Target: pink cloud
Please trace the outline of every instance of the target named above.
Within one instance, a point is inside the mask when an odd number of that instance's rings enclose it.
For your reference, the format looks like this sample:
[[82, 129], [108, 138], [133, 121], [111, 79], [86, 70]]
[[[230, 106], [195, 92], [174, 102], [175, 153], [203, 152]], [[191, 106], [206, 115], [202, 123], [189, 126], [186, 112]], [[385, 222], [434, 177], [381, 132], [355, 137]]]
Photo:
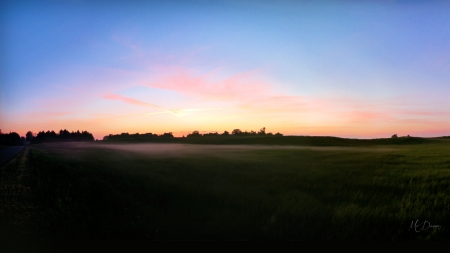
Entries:
[[208, 98], [206, 99], [223, 100], [229, 100], [234, 101], [264, 94], [266, 94], [271, 91], [272, 87], [269, 83], [257, 79], [256, 71], [251, 71], [240, 73], [218, 81], [211, 80], [213, 76], [214, 72], [211, 72], [205, 75], [196, 76], [190, 73], [186, 70], [179, 70], [166, 73], [159, 77], [160, 81], [147, 82], [145, 85], [155, 88], [171, 90], [190, 96]]
[[343, 112], [338, 116], [345, 118], [350, 121], [353, 122], [360, 122], [379, 121], [384, 122], [394, 120], [394, 119], [390, 114], [389, 112], [383, 111], [369, 111], [357, 110], [353, 110], [351, 111], [347, 111]]
[[370, 101], [352, 98], [336, 97], [325, 98], [317, 97], [308, 97], [293, 95], [288, 95], [278, 92], [275, 85], [259, 78], [261, 71], [257, 70], [244, 72], [217, 80], [218, 71], [212, 71], [206, 74], [200, 75], [194, 75], [191, 71], [179, 68], [163, 71], [158, 81], [154, 81], [146, 82], [146, 85], [154, 88], [172, 90], [193, 97], [197, 97], [208, 100], [220, 100], [226, 102], [233, 102], [237, 108], [251, 112], [261, 114], [289, 114], [294, 115], [300, 113], [310, 113], [327, 116], [340, 117], [343, 122], [389, 121], [395, 120], [394, 114], [419, 114], [426, 115], [426, 112], [403, 111], [399, 109], [392, 110], [398, 106], [399, 100], [388, 101], [380, 106], [380, 101]]
[[427, 110], [429, 111], [423, 110], [397, 110], [395, 111], [399, 114], [405, 115], [422, 116], [438, 116], [443, 117], [450, 118], [450, 111], [444, 112], [446, 111], [433, 111]]
[[152, 104], [143, 102], [132, 98], [127, 97], [117, 94], [107, 94], [102, 96], [103, 98], [111, 100], [117, 100], [130, 104], [141, 106], [145, 106], [157, 108], [165, 111], [169, 111], [168, 109]]
[[184, 116], [186, 112], [204, 111], [222, 109], [220, 108], [200, 108], [178, 109], [168, 109], [152, 104], [143, 102], [139, 100], [127, 97], [122, 95], [116, 94], [108, 94], [103, 96], [103, 98], [113, 100], [118, 100], [126, 103], [140, 106], [144, 106], [157, 108], [162, 110], [164, 111], [156, 112], [151, 112], [143, 114], [138, 114], [141, 115], [148, 115], [164, 113], [171, 113], [178, 116]]

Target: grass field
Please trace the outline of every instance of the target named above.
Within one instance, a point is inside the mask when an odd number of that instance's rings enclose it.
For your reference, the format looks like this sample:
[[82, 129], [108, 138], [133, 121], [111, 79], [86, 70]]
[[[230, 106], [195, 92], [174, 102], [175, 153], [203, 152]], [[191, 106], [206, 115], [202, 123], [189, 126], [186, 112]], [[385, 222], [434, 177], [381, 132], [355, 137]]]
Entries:
[[[28, 166], [33, 170], [32, 185], [39, 226], [49, 239], [113, 239], [186, 240], [283, 240], [324, 241], [331, 240], [354, 241], [393, 241], [450, 240], [450, 139], [438, 139], [414, 140], [391, 143], [384, 141], [341, 143], [319, 140], [322, 145], [312, 142], [312, 146], [298, 146], [299, 142], [288, 141], [277, 145], [267, 145], [266, 141], [234, 141], [233, 145], [209, 145], [145, 143], [140, 144], [84, 143], [59, 143], [31, 145], [27, 154]], [[261, 145], [241, 145], [251, 143]]]

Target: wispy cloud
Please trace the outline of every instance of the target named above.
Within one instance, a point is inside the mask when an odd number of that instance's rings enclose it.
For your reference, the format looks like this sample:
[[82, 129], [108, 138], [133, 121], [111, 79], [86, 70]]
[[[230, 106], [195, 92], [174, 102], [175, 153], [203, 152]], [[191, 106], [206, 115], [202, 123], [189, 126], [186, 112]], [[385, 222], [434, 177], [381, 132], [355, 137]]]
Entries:
[[189, 70], [177, 68], [164, 73], [158, 78], [159, 80], [147, 82], [143, 84], [153, 88], [172, 90], [189, 96], [197, 97], [201, 97], [213, 100], [222, 100], [235, 101], [258, 95], [270, 93], [271, 84], [258, 79], [257, 70], [249, 71], [240, 73], [221, 79], [214, 75], [215, 71], [202, 75], [191, 74]]
[[107, 95], [103, 95], [103, 98], [111, 100], [118, 100], [126, 103], [140, 106], [144, 106], [156, 108], [166, 111], [171, 111], [167, 109], [156, 105], [144, 102], [131, 98], [127, 97], [117, 94], [105, 94]]
[[162, 107], [149, 103], [143, 102], [139, 100], [127, 97], [122, 95], [116, 94], [105, 94], [107, 95], [103, 95], [103, 98], [111, 100], [117, 100], [130, 104], [141, 106], [151, 107], [156, 108], [161, 110], [163, 111], [157, 112], [152, 112], [143, 114], [149, 116], [147, 115], [166, 113], [171, 113], [177, 116], [184, 116], [188, 112], [202, 111], [215, 110], [222, 109], [220, 108], [204, 108], [182, 109], [169, 109]]

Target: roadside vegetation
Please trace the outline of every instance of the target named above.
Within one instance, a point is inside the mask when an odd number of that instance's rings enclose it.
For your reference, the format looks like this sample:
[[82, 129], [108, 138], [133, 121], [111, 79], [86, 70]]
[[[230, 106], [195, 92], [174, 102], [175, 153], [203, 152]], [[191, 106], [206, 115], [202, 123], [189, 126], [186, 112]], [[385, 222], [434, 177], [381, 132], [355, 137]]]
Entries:
[[0, 148], [2, 148], [10, 146], [14, 146], [23, 145], [25, 141], [25, 138], [20, 136], [18, 133], [14, 132], [6, 133], [2, 133], [0, 129]]

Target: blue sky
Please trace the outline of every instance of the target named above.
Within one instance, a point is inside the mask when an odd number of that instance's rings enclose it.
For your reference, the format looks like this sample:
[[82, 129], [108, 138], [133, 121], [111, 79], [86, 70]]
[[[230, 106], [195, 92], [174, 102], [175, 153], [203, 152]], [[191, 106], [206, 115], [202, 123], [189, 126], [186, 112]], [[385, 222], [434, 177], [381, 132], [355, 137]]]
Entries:
[[[28, 131], [69, 129], [89, 130], [98, 138], [110, 133], [131, 132], [159, 132], [170, 131], [181, 135], [194, 131], [229, 131], [235, 128], [256, 130], [264, 126], [270, 131], [296, 135], [328, 135], [363, 138], [388, 137], [393, 133], [429, 136], [450, 134], [450, 44], [450, 18], [448, 14], [450, 3], [442, 1], [271, 1], [249, 1], [112, 1], [82, 1], [2, 2], [1, 21], [1, 69], [0, 122], [2, 131], [16, 131], [23, 136]], [[165, 109], [147, 106], [143, 103], [156, 105]]]

